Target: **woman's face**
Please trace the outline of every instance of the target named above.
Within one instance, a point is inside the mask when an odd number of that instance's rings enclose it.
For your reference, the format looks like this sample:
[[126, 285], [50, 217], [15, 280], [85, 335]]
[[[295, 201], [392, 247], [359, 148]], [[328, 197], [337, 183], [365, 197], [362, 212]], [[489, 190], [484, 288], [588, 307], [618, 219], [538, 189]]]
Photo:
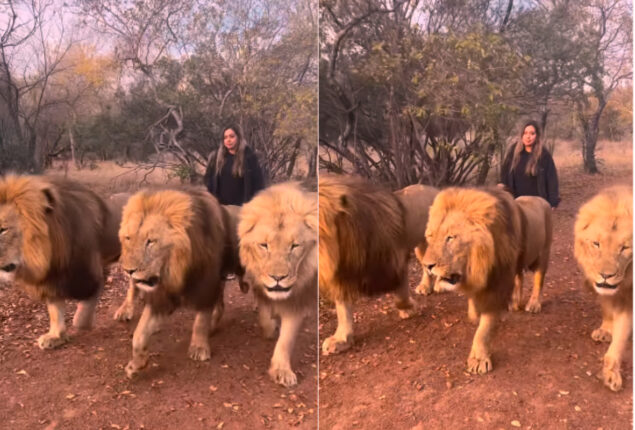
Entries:
[[532, 147], [534, 144], [536, 140], [536, 130], [534, 126], [530, 125], [526, 126], [523, 132], [522, 139], [523, 145], [526, 147]]
[[223, 141], [224, 145], [231, 154], [233, 154], [237, 151], [238, 141], [236, 133], [231, 129], [227, 129], [224, 133]]

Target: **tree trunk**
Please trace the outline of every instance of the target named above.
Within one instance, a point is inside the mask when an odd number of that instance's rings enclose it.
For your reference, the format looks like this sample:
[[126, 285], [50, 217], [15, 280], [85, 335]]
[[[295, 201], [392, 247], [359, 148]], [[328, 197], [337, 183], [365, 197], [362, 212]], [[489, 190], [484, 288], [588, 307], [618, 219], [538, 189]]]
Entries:
[[69, 138], [70, 143], [71, 155], [72, 162], [76, 169], [80, 171], [80, 166], [78, 161], [76, 157], [76, 146], [73, 134], [72, 128], [72, 124], [70, 124], [68, 128]]
[[606, 103], [602, 98], [595, 111], [590, 115], [584, 115], [584, 111], [580, 111], [578, 115], [583, 129], [582, 144], [583, 165], [585, 173], [595, 174], [599, 173], [596, 161], [595, 152], [599, 131], [600, 118]]

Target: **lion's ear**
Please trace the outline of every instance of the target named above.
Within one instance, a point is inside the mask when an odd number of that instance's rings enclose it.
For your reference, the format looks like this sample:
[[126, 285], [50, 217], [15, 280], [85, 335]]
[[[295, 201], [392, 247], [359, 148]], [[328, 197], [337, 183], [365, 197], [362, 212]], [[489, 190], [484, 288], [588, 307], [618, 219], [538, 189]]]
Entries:
[[475, 241], [470, 250], [469, 255], [467, 269], [467, 281], [477, 289], [484, 287], [487, 283], [490, 270], [495, 264], [494, 242], [490, 233], [481, 233], [476, 236]]

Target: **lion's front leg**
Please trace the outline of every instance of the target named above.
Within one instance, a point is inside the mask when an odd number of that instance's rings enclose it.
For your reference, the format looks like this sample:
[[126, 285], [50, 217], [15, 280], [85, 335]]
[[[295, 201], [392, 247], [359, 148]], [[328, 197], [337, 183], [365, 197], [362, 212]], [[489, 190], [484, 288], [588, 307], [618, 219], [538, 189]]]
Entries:
[[400, 286], [395, 292], [395, 305], [398, 311], [399, 317], [403, 319], [409, 318], [413, 316], [417, 313], [417, 308], [415, 303], [411, 296], [409, 287], [407, 273], [403, 279]]
[[211, 351], [209, 343], [209, 339], [212, 315], [210, 312], [197, 312], [193, 326], [191, 339], [188, 354], [191, 359], [198, 361], [205, 361], [210, 359], [211, 355]]
[[467, 361], [467, 369], [470, 373], [477, 374], [485, 374], [493, 369], [491, 359], [490, 348], [489, 344], [494, 330], [497, 316], [495, 313], [481, 313], [479, 324], [473, 340], [472, 348]]
[[475, 324], [479, 322], [479, 314], [476, 308], [474, 301], [471, 297], [468, 297], [468, 319], [471, 323]]
[[65, 310], [65, 303], [63, 299], [58, 300], [50, 300], [46, 302], [50, 320], [50, 328], [48, 333], [43, 335], [38, 338], [38, 344], [41, 349], [51, 349], [59, 347], [68, 341], [68, 337], [66, 333], [66, 327], [64, 318]]
[[149, 305], [146, 305], [139, 320], [133, 336], [132, 349], [132, 359], [127, 365], [125, 369], [127, 376], [131, 378], [147, 365], [149, 357], [148, 345], [151, 335], [157, 331], [160, 323], [160, 318], [154, 313]]
[[272, 313], [271, 307], [264, 301], [260, 301], [258, 304], [258, 310], [259, 324], [261, 328], [263, 337], [267, 339], [272, 339], [275, 337], [277, 326], [277, 322]]
[[116, 311], [113, 318], [118, 321], [128, 321], [132, 319], [134, 315], [134, 303], [137, 290], [132, 279], [130, 279], [126, 297], [124, 301]]
[[348, 350], [353, 344], [353, 316], [352, 303], [340, 301], [335, 302], [336, 307], [338, 324], [335, 333], [331, 336], [325, 339], [322, 346], [322, 351], [324, 355], [339, 353]]
[[98, 299], [98, 295], [92, 298], [84, 301], [79, 301], [73, 320], [73, 326], [79, 329], [89, 329], [93, 327], [94, 323], [95, 312]]
[[613, 337], [610, 345], [604, 357], [604, 364], [602, 373], [604, 384], [613, 391], [618, 391], [622, 388], [621, 365], [622, 357], [625, 350], [632, 331], [632, 312], [625, 311], [616, 314], [614, 318], [613, 331]]
[[534, 282], [531, 296], [525, 307], [525, 311], [533, 313], [539, 313], [541, 310], [541, 292], [544, 284], [545, 268], [543, 267], [539, 267], [534, 274]]
[[602, 300], [601, 304], [602, 314], [602, 322], [600, 327], [596, 329], [592, 332], [591, 336], [594, 341], [603, 342], [611, 342], [612, 337], [613, 323], [613, 311], [610, 305]]
[[420, 262], [422, 269], [422, 276], [420, 282], [415, 289], [415, 293], [423, 295], [430, 295], [433, 291], [433, 284], [434, 284], [432, 276], [423, 263], [423, 256], [425, 253], [425, 248], [420, 250], [420, 244], [414, 250], [416, 258]]
[[293, 386], [297, 384], [297, 378], [291, 367], [291, 356], [296, 339], [304, 317], [302, 314], [283, 314], [281, 318], [280, 335], [276, 344], [269, 369], [269, 375], [275, 382], [287, 387]]
[[508, 310], [517, 311], [521, 309], [522, 294], [523, 282], [523, 275], [522, 270], [514, 276], [514, 286], [512, 294], [511, 302]]
[[221, 295], [214, 306], [211, 317], [210, 329], [210, 333], [214, 333], [218, 328], [221, 319], [224, 313], [224, 299], [223, 295]]

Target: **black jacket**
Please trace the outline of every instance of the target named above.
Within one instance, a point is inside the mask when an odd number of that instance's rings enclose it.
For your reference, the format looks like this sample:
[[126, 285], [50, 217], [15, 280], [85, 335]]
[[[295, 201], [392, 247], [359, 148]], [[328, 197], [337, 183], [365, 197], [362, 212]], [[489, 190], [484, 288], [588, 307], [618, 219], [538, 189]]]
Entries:
[[[242, 199], [242, 203], [246, 203], [259, 191], [265, 187], [264, 177], [256, 155], [250, 147], [246, 145], [244, 156], [244, 167], [243, 171], [244, 185], [244, 194]], [[216, 158], [217, 152], [211, 157], [207, 167], [204, 178], [204, 182], [209, 192], [218, 198], [219, 192], [219, 176], [216, 171]]]
[[[538, 195], [546, 200], [554, 208], [558, 206], [560, 199], [557, 173], [554, 161], [550, 153], [544, 147], [538, 162], [536, 174], [538, 190]], [[514, 144], [508, 150], [504, 161], [501, 167], [501, 176], [500, 181], [511, 190], [515, 198], [519, 196], [515, 185], [513, 172], [511, 172], [511, 166], [513, 155], [513, 150]]]

